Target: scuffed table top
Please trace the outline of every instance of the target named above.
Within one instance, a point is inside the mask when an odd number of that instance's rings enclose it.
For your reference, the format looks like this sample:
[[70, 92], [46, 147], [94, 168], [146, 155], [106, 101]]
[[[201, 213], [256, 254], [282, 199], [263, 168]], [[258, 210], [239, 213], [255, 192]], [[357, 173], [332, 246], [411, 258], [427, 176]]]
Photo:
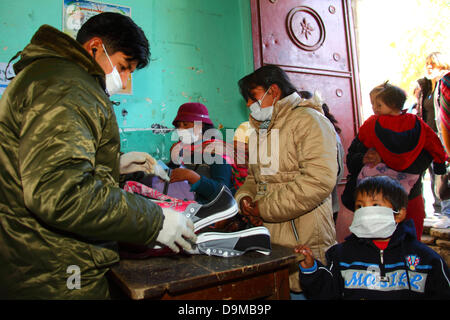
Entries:
[[293, 249], [277, 245], [272, 245], [272, 252], [267, 256], [254, 251], [248, 252], [238, 257], [226, 258], [203, 255], [176, 255], [164, 257], [154, 257], [142, 260], [122, 260], [116, 265], [111, 268], [112, 277], [131, 299], [144, 299], [161, 297], [166, 293], [174, 294], [220, 283], [225, 281], [243, 278], [279, 269], [300, 261], [302, 256], [294, 253]]

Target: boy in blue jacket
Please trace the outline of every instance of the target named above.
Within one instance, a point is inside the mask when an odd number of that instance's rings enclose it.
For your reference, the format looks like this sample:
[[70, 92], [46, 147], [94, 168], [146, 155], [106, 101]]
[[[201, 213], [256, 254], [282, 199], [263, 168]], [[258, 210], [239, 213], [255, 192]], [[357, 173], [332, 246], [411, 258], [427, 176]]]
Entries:
[[325, 255], [329, 266], [324, 266], [321, 262], [314, 259], [310, 248], [300, 245], [295, 248], [295, 252], [304, 254], [305, 258], [300, 264], [300, 283], [307, 299], [450, 299], [450, 273], [447, 265], [436, 252], [417, 240], [414, 225], [411, 220], [405, 220], [408, 197], [402, 186], [395, 180], [385, 176], [364, 178], [357, 187], [355, 193], [355, 214], [349, 230], [353, 233], [345, 241], [330, 248]]

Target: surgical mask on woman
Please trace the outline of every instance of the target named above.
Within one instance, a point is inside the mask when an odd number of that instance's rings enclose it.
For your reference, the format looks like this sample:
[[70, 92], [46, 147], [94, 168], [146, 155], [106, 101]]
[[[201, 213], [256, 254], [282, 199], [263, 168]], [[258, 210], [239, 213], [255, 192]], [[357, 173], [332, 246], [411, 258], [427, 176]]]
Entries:
[[188, 129], [177, 129], [176, 131], [180, 140], [183, 144], [191, 144], [196, 142], [199, 141], [200, 137], [200, 136], [195, 134], [194, 132], [194, 128], [190, 128]]
[[255, 120], [260, 121], [266, 121], [271, 119], [273, 111], [273, 106], [274, 105], [263, 108], [261, 108], [262, 102], [263, 100], [270, 88], [271, 87], [266, 91], [261, 99], [256, 101], [249, 106], [249, 108], [251, 112], [250, 114]]
[[349, 228], [351, 232], [360, 238], [383, 239], [390, 237], [394, 232], [397, 226], [394, 216], [397, 212], [390, 208], [381, 206], [368, 206], [357, 209], [354, 213], [354, 217], [351, 225]]
[[102, 44], [103, 48], [108, 59], [113, 69], [111, 73], [107, 74], [106, 75], [106, 88], [109, 94], [112, 95], [120, 92], [121, 91], [123, 86], [121, 78], [119, 73], [117, 70], [116, 66], [113, 66], [113, 65], [108, 54], [104, 45], [105, 44]]

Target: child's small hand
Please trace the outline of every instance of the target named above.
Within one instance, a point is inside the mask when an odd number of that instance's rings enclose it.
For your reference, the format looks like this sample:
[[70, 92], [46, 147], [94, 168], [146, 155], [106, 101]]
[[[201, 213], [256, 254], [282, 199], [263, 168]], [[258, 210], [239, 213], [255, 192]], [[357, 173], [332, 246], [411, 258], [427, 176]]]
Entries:
[[371, 167], [373, 167], [380, 163], [382, 160], [380, 156], [376, 150], [372, 148], [366, 152], [366, 153], [363, 158], [363, 163], [368, 165]]
[[310, 268], [314, 266], [314, 261], [315, 259], [312, 252], [310, 248], [305, 245], [299, 245], [294, 248], [294, 252], [303, 254], [305, 257], [305, 259], [300, 262], [301, 267], [305, 269], [306, 269]]

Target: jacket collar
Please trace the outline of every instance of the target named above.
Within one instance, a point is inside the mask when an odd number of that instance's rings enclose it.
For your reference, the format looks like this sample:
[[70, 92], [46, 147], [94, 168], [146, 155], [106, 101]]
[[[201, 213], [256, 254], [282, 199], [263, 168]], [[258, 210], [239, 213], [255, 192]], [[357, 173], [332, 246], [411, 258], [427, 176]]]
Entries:
[[[297, 92], [294, 92], [275, 103], [273, 112], [271, 120], [269, 125], [267, 129], [269, 130], [273, 127], [276, 122], [284, 121], [288, 116], [292, 110], [301, 107], [306, 107], [311, 108], [324, 115], [322, 107], [323, 103], [319, 95], [316, 92], [311, 99], [307, 99], [301, 98]], [[262, 122], [258, 121], [254, 119], [250, 116], [249, 120], [252, 126], [258, 131]]]
[[100, 66], [87, 51], [83, 48], [81, 44], [68, 35], [49, 25], [42, 25], [34, 35], [28, 45], [22, 50], [20, 60], [13, 66], [16, 74], [33, 62], [39, 59], [48, 58], [62, 58], [73, 61], [79, 65], [92, 75], [100, 77], [103, 87], [105, 80], [105, 74], [103, 70]]

